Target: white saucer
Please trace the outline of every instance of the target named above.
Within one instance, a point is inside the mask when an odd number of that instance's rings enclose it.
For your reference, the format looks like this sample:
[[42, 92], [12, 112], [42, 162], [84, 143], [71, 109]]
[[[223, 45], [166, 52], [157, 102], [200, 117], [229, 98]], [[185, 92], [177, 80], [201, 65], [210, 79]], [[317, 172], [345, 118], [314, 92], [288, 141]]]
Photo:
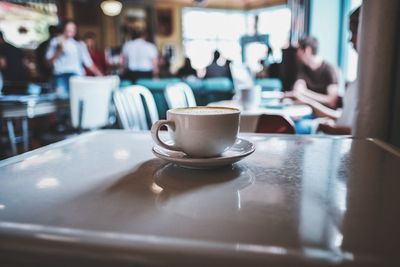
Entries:
[[158, 146], [154, 146], [152, 150], [153, 154], [158, 157], [169, 162], [175, 163], [182, 167], [197, 169], [204, 169], [215, 168], [232, 164], [242, 159], [251, 154], [255, 151], [255, 147], [253, 143], [244, 139], [238, 138], [233, 146], [229, 150], [225, 151], [222, 155], [218, 157], [206, 158], [193, 158], [189, 156], [182, 152], [173, 151], [162, 148]]

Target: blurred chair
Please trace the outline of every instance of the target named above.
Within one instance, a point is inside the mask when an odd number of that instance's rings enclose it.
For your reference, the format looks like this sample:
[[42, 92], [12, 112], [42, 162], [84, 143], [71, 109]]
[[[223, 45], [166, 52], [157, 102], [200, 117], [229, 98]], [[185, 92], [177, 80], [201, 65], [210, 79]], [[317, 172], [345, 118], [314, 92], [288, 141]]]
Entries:
[[[150, 128], [147, 117], [148, 119], [149, 117], [151, 125], [155, 123], [159, 118], [156, 105], [153, 96], [150, 91], [150, 90], [143, 86], [139, 85], [135, 85], [124, 88], [123, 90], [115, 91], [113, 98], [120, 124], [123, 129], [136, 130], [149, 130]], [[148, 112], [148, 116], [146, 115]]]
[[165, 97], [169, 108], [192, 107], [196, 107], [196, 102], [192, 89], [186, 84], [182, 82], [178, 83], [177, 83], [167, 86], [167, 87], [165, 91]]
[[260, 85], [263, 91], [282, 91], [282, 83], [280, 79], [274, 78], [264, 78], [260, 79], [256, 79], [255, 83], [256, 85]]
[[268, 114], [263, 114], [259, 116], [256, 129], [256, 133], [270, 133], [291, 134], [295, 134], [295, 129], [294, 122], [289, 118], [285, 116], [280, 115]]
[[89, 129], [91, 130], [101, 128], [109, 125], [109, 118], [112, 100], [112, 92], [119, 87], [119, 76], [95, 77], [83, 77], [77, 76], [70, 79], [70, 105], [72, 125], [74, 128], [83, 129]]

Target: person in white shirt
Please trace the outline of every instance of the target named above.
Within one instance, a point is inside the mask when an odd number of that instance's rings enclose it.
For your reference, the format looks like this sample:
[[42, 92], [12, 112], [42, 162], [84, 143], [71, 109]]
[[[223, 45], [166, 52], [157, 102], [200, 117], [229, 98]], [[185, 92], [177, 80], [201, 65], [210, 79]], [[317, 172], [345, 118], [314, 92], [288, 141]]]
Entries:
[[75, 40], [74, 38], [76, 34], [76, 24], [72, 21], [66, 21], [63, 25], [63, 32], [60, 36], [56, 37], [51, 40], [46, 54], [46, 58], [50, 66], [53, 66], [54, 81], [57, 92], [67, 97], [69, 94], [69, 78], [76, 75], [84, 75], [85, 71], [83, 65], [92, 71], [97, 76], [102, 76], [102, 74], [94, 64], [85, 46], [81, 43]]
[[142, 78], [147, 78], [158, 77], [158, 52], [156, 46], [152, 43], [145, 40], [143, 31], [136, 30], [131, 33], [133, 38], [125, 43], [122, 48], [123, 64], [125, 68], [125, 73], [123, 78], [129, 80], [133, 83], [136, 83], [137, 79]]

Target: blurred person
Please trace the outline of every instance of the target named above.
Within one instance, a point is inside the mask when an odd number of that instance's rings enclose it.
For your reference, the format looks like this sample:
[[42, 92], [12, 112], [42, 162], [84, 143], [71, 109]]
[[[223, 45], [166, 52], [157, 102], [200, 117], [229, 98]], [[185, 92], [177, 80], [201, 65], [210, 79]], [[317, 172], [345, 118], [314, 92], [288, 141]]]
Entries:
[[83, 76], [85, 73], [83, 66], [87, 68], [97, 76], [103, 76], [102, 72], [94, 65], [86, 48], [81, 43], [74, 39], [76, 32], [76, 25], [72, 20], [67, 20], [63, 25], [63, 31], [61, 35], [54, 38], [50, 41], [50, 44], [46, 54], [46, 58], [48, 62], [53, 68], [54, 79], [56, 90], [65, 97], [69, 97], [69, 81], [70, 77], [79, 75]]
[[213, 54], [213, 59], [210, 65], [209, 64], [206, 68], [205, 78], [226, 77], [232, 79], [232, 77], [229, 65], [230, 61], [226, 60], [224, 64], [219, 63], [223, 60], [219, 51], [215, 50]]
[[166, 55], [161, 55], [160, 53], [158, 60], [159, 78], [168, 78], [172, 76], [172, 74], [170, 70], [171, 66], [170, 60], [168, 56]]
[[[357, 101], [357, 80], [348, 85], [343, 99], [343, 109], [339, 110], [335, 110], [327, 107], [318, 102], [313, 99], [299, 93], [297, 97], [300, 101], [310, 105], [313, 109], [314, 113], [318, 118], [312, 121], [311, 127], [315, 129], [316, 132], [320, 132], [328, 134], [339, 134], [343, 135], [352, 133], [352, 127], [355, 117]], [[360, 8], [360, 6], [350, 14], [349, 21], [349, 28], [351, 35], [350, 41], [355, 51], [358, 51], [357, 41], [358, 39], [358, 31]]]
[[48, 28], [49, 38], [42, 42], [37, 48], [35, 52], [37, 70], [41, 81], [48, 81], [50, 80], [53, 73], [53, 68], [48, 63], [46, 57], [46, 53], [48, 49], [51, 39], [52, 39], [57, 36], [60, 32], [58, 27], [54, 25], [50, 25]]
[[[105, 52], [101, 50], [97, 49], [96, 40], [96, 34], [93, 32], [87, 32], [83, 37], [83, 41], [86, 46], [92, 60], [94, 64], [102, 73], [106, 73], [107, 65], [106, 66]], [[95, 73], [94, 73], [89, 69], [85, 67], [86, 75], [91, 76], [95, 76]]]
[[266, 59], [261, 59], [260, 58], [259, 63], [261, 66], [262, 67], [261, 70], [256, 73], [256, 78], [261, 79], [261, 78], [265, 78], [269, 77], [269, 72], [268, 63], [267, 65]]
[[124, 78], [131, 81], [134, 85], [138, 78], [149, 78], [158, 77], [159, 73], [158, 64], [158, 52], [156, 46], [152, 43], [145, 40], [145, 32], [142, 30], [133, 30], [132, 33], [132, 39], [128, 41], [123, 45], [122, 49], [122, 53], [123, 63], [125, 70]]
[[115, 47], [110, 47], [105, 49], [105, 53], [106, 65], [107, 65], [109, 74], [117, 75], [121, 75], [122, 71], [123, 71], [122, 66], [123, 66], [122, 53], [122, 46], [117, 46]]
[[25, 58], [24, 52], [20, 49], [12, 45], [5, 40], [2, 32], [0, 30], [0, 68], [3, 84], [2, 94], [25, 94], [27, 86], [28, 80], [27, 64]]
[[183, 66], [177, 71], [177, 76], [180, 78], [186, 78], [190, 76], [195, 77], [197, 77], [197, 71], [192, 67], [190, 58], [186, 57], [185, 57]]
[[293, 86], [292, 94], [297, 95], [305, 96], [318, 102], [330, 108], [336, 109], [338, 104], [339, 97], [338, 92], [338, 71], [334, 66], [328, 63], [319, 56], [317, 55], [318, 51], [318, 41], [315, 37], [307, 36], [299, 40], [299, 46], [297, 52], [297, 58], [300, 64], [299, 66], [297, 79]]

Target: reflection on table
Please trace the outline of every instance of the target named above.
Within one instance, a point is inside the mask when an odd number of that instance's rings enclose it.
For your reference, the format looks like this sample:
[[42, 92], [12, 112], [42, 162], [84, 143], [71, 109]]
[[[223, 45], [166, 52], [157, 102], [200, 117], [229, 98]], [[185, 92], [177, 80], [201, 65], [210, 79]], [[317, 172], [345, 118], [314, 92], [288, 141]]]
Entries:
[[287, 266], [400, 266], [398, 255], [400, 228], [399, 193], [400, 154], [379, 141], [343, 138], [272, 135], [240, 135], [256, 144], [256, 152], [230, 167], [213, 170], [191, 170], [172, 165], [154, 157], [151, 152], [153, 144], [149, 133], [110, 130], [89, 133], [0, 162], [0, 263], [9, 266], [56, 266], [61, 261], [67, 266]]

